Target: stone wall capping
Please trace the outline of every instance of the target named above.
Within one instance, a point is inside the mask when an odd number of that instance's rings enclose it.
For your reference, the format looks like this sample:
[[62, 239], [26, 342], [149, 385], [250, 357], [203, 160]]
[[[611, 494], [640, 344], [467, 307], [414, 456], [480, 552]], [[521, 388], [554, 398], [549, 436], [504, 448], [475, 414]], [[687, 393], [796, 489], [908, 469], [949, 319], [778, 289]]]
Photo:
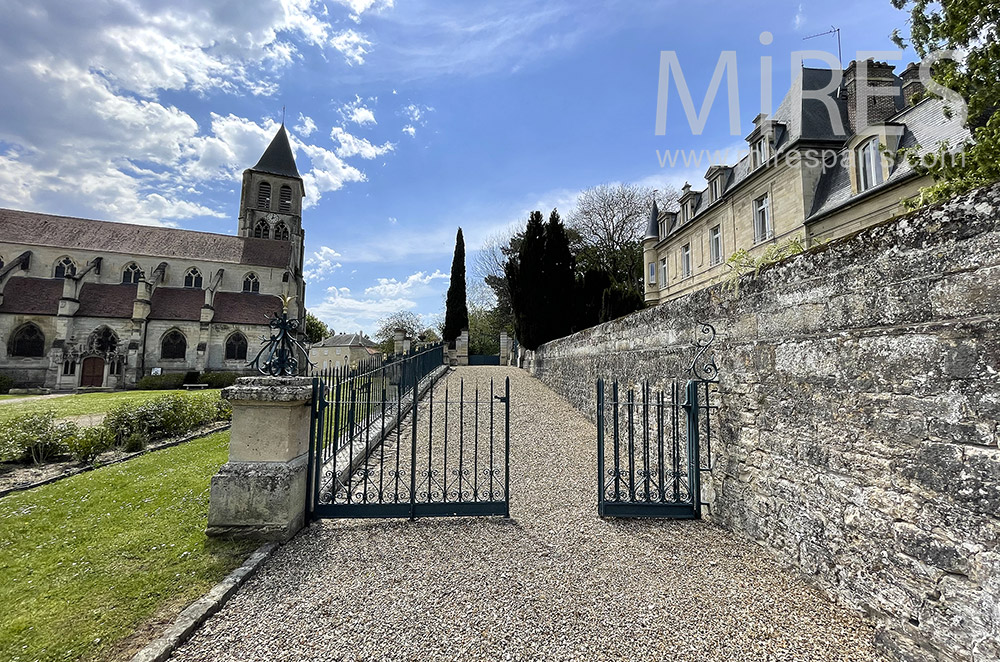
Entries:
[[263, 404], [270, 402], [287, 402], [310, 401], [312, 396], [312, 377], [273, 377], [255, 376], [239, 378], [236, 384], [222, 390], [222, 397], [231, 401], [253, 401]]

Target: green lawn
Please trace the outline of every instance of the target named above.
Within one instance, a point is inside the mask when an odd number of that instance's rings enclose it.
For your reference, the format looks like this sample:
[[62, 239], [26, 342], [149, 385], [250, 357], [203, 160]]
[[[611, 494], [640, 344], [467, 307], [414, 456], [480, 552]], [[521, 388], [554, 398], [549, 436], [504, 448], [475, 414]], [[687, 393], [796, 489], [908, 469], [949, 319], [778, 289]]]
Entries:
[[[90, 393], [69, 395], [64, 397], [45, 399], [34, 399], [0, 405], [0, 422], [18, 415], [53, 409], [59, 419], [79, 415], [105, 413], [117, 404], [124, 402], [140, 402], [152, 399], [166, 394], [187, 392], [182, 390], [150, 390], [146, 391], [123, 391], [103, 393]], [[218, 388], [214, 392], [219, 393]]]
[[0, 499], [0, 659], [9, 661], [107, 659], [122, 655], [122, 641], [152, 617], [167, 618], [204, 593], [246, 559], [256, 543], [211, 540], [205, 536], [210, 478], [227, 459], [229, 432], [223, 432]]
[[20, 395], [0, 394], [0, 401], [8, 400], [13, 399], [26, 398], [37, 397], [32, 395]]

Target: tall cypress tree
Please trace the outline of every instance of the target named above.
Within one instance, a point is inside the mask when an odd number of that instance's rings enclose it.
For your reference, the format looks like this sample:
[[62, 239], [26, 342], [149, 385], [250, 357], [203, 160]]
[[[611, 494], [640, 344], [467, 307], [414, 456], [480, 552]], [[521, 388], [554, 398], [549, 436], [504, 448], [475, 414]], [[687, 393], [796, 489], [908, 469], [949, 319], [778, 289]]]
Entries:
[[465, 260], [465, 247], [462, 229], [458, 228], [455, 250], [451, 271], [449, 288], [447, 294], [445, 320], [443, 333], [445, 341], [450, 343], [457, 339], [463, 330], [469, 328], [469, 316], [466, 295]]

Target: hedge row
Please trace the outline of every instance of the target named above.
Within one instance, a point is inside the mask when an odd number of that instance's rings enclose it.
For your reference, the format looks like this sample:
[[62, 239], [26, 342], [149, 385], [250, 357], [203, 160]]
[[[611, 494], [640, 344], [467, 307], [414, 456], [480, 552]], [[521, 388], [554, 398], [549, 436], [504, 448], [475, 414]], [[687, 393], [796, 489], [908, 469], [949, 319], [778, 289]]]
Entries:
[[52, 461], [67, 454], [81, 462], [91, 462], [103, 452], [116, 448], [129, 452], [142, 451], [150, 442], [184, 434], [212, 422], [232, 419], [231, 406], [216, 393], [192, 393], [188, 394], [169, 394], [141, 403], [122, 403], [112, 408], [100, 426], [84, 428], [70, 422], [55, 422], [55, 411], [28, 414], [12, 418], [0, 423], [0, 461], [13, 461], [41, 463]]
[[234, 384], [239, 374], [232, 372], [208, 372], [200, 374], [196, 372], [174, 373], [143, 377], [136, 384], [137, 390], [174, 390], [182, 388], [183, 384], [200, 383], [207, 384], [209, 388], [224, 388]]

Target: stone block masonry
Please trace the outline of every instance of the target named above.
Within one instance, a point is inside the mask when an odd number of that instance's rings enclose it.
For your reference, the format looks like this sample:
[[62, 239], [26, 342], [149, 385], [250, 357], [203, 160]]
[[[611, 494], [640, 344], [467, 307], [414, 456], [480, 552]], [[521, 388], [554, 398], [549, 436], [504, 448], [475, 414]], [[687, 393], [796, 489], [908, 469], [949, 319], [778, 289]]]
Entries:
[[992, 186], [813, 249], [742, 281], [738, 293], [716, 286], [541, 346], [528, 363], [535, 375], [593, 418], [597, 377], [658, 383], [685, 375], [698, 322], [711, 322], [719, 332], [714, 351], [721, 371], [718, 437], [713, 445], [715, 470], [703, 482], [713, 521], [754, 538], [840, 600], [869, 614], [879, 625], [879, 643], [895, 660], [1000, 660], [1000, 308], [1000, 186]]

